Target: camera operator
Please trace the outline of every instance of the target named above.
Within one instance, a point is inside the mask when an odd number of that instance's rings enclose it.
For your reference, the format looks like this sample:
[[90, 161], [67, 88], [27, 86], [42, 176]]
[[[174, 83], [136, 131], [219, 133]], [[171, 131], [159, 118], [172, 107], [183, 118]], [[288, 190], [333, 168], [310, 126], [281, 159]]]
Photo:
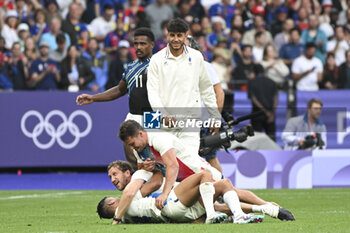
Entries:
[[315, 98], [313, 98], [308, 101], [306, 114], [295, 117], [289, 119], [284, 130], [282, 134], [282, 139], [285, 144], [284, 150], [310, 149], [326, 149], [326, 127], [324, 123], [320, 119], [321, 112], [323, 105], [322, 101]]

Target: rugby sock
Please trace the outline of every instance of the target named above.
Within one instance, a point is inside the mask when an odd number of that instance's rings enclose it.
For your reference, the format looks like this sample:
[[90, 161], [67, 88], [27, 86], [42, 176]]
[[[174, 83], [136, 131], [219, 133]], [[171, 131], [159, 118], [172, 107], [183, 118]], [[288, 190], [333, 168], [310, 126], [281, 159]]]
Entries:
[[212, 182], [206, 182], [199, 185], [199, 189], [203, 202], [206, 211], [207, 217], [207, 218], [215, 215], [214, 204], [214, 198], [215, 190], [214, 186]]
[[259, 205], [252, 205], [252, 212], [258, 212], [262, 213], [262, 207]]
[[235, 217], [244, 214], [240, 206], [240, 202], [238, 196], [236, 192], [232, 190], [227, 192], [223, 195], [224, 202], [227, 204], [234, 216]]

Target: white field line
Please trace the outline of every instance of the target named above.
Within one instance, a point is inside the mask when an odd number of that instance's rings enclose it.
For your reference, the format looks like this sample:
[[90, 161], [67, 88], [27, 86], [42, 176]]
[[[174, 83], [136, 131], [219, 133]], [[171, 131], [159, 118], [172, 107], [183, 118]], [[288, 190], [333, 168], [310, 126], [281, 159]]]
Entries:
[[14, 196], [4, 197], [0, 197], [0, 200], [7, 200], [18, 199], [31, 198], [54, 197], [59, 197], [69, 195], [75, 195], [82, 194], [82, 192], [60, 192], [58, 193], [54, 193], [40, 194], [22, 195]]

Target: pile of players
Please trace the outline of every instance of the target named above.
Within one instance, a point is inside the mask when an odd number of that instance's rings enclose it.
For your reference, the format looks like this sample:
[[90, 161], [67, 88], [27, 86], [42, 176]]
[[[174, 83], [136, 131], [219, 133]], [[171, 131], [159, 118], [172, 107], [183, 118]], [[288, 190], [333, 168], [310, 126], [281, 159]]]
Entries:
[[[178, 120], [178, 114], [190, 116], [194, 119], [200, 118], [195, 110], [201, 108], [201, 100], [206, 108], [210, 119], [216, 122], [222, 122], [220, 113], [223, 103], [222, 92], [217, 87], [215, 76], [199, 51], [186, 45], [188, 26], [182, 19], [173, 19], [167, 24], [169, 45], [152, 56], [152, 51], [154, 44], [154, 35], [148, 28], [140, 28], [135, 31], [134, 44], [138, 59], [129, 64], [118, 86], [112, 88], [102, 93], [94, 95], [83, 94], [77, 97], [77, 104], [81, 105], [97, 102], [114, 100], [128, 93], [129, 97], [129, 114], [119, 128], [119, 138], [123, 141], [126, 157], [131, 163], [120, 161], [112, 162], [108, 168], [109, 177], [118, 190], [124, 190], [121, 198], [106, 197], [98, 204], [98, 212], [101, 218], [113, 218], [113, 224], [143, 222], [180, 222], [203, 221], [210, 223], [230, 222], [235, 223], [257, 223], [263, 221], [264, 216], [252, 214], [253, 211], [284, 220], [295, 220], [291, 212], [277, 205], [263, 200], [250, 191], [235, 188], [229, 180], [223, 178], [219, 164], [215, 157], [209, 158], [210, 164], [198, 155], [199, 143], [199, 128], [183, 128], [173, 127]], [[151, 132], [143, 130], [143, 112], [152, 110], [161, 115], [162, 121], [161, 131]], [[207, 130], [213, 134], [218, 133], [220, 127], [214, 124]], [[133, 168], [137, 167], [137, 171], [133, 173]]]

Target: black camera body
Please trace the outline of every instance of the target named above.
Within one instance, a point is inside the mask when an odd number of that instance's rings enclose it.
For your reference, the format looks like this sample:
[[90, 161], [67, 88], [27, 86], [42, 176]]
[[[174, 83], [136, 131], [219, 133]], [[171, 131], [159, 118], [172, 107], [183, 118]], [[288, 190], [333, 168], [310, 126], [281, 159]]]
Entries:
[[320, 133], [316, 133], [314, 134], [305, 136], [304, 144], [297, 149], [309, 150], [318, 149], [323, 149], [324, 144], [325, 145], [324, 141], [323, 141]]
[[215, 135], [211, 135], [200, 138], [200, 144], [199, 155], [203, 157], [207, 155], [215, 153], [218, 149], [223, 148], [228, 149], [231, 145], [231, 141], [235, 141], [242, 142], [246, 141], [248, 136], [254, 136], [254, 131], [252, 126], [246, 126], [236, 131], [233, 130], [233, 126], [239, 123], [248, 119], [256, 118], [263, 114], [263, 112], [258, 112], [245, 116], [241, 117], [235, 120], [234, 120], [232, 116], [223, 116], [223, 117], [227, 123], [223, 126], [219, 133]]

